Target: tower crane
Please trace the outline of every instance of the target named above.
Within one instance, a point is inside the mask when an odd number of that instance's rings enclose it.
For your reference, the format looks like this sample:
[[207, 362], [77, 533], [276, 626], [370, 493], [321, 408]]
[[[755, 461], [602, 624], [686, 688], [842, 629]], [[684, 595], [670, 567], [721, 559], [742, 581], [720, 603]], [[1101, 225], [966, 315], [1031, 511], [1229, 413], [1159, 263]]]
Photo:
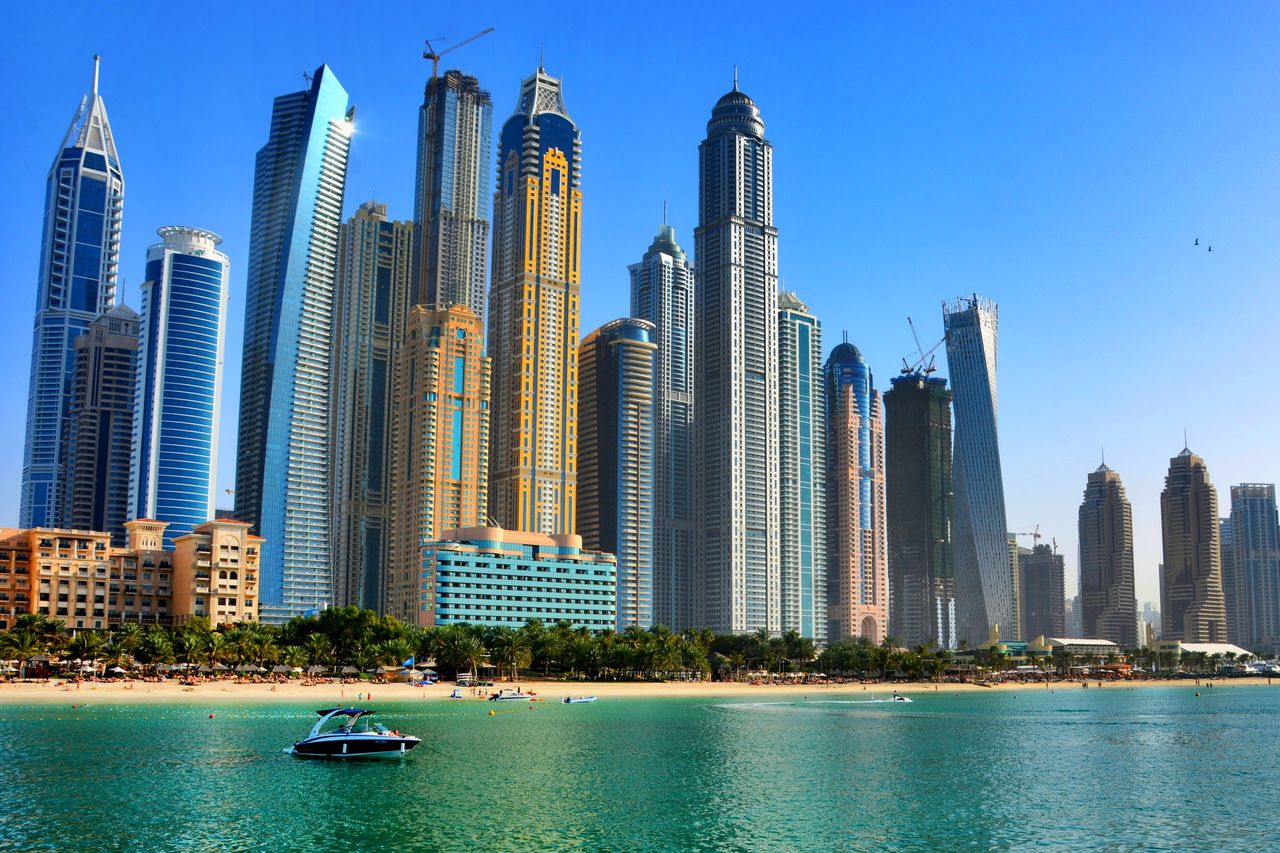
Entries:
[[1038, 523], [1032, 531], [1018, 532], [1014, 536], [1026, 537], [1030, 536], [1033, 540], [1033, 546], [1038, 546], [1040, 540], [1042, 536], [1039, 531], [1041, 526]]
[[[934, 354], [945, 341], [945, 337], [932, 346], [928, 351], [924, 351], [912, 319], [908, 315], [907, 319], [917, 348], [915, 353], [903, 358], [903, 366], [900, 370], [900, 374], [905, 375], [916, 373], [922, 373], [927, 376], [937, 370], [934, 364]], [[913, 358], [912, 363], [907, 360]]]
[[436, 79], [438, 75], [438, 68], [439, 60], [444, 56], [475, 41], [484, 36], [495, 31], [493, 27], [489, 27], [441, 51], [436, 51], [429, 40], [424, 40], [426, 48], [423, 53], [423, 58], [432, 60], [432, 79]]

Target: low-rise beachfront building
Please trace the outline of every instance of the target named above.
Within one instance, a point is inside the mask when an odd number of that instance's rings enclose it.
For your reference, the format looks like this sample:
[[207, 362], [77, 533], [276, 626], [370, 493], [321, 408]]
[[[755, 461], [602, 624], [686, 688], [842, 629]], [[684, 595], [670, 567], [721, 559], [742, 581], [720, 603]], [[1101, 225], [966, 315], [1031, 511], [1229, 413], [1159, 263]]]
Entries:
[[520, 627], [533, 618], [548, 624], [562, 621], [594, 631], [613, 629], [616, 621], [617, 564], [615, 555], [582, 549], [582, 538], [574, 534], [547, 534], [511, 531], [493, 526], [445, 530], [440, 538], [423, 544], [417, 624], [424, 626], [454, 624]]
[[1112, 656], [1119, 656], [1124, 652], [1117, 644], [1109, 640], [1088, 638], [1068, 638], [1046, 637], [1042, 635], [1027, 644], [1028, 653], [1034, 656], [1039, 655], [1060, 656], [1064, 654], [1079, 658], [1094, 658], [1104, 660]]
[[212, 625], [257, 621], [258, 577], [262, 537], [249, 533], [250, 523], [230, 519], [216, 519], [196, 526], [191, 533], [174, 539], [174, 624], [182, 624], [194, 617], [206, 617]]
[[[149, 519], [126, 521], [127, 541], [125, 548], [112, 547], [109, 532], [44, 528], [0, 528], [0, 631], [13, 627], [19, 615], [37, 613], [62, 621], [69, 629], [110, 629], [127, 622], [167, 625], [180, 624], [195, 615], [209, 616], [211, 623], [257, 621], [257, 561], [262, 539], [249, 535], [247, 523], [221, 520], [198, 526], [191, 541], [217, 539], [218, 561], [230, 560], [232, 540], [240, 546], [234, 561], [224, 565], [246, 575], [236, 583], [234, 606], [229, 603], [233, 596], [226, 581], [217, 580], [211, 588], [211, 570], [221, 574], [223, 563], [209, 567], [211, 553], [192, 548], [169, 551], [162, 549], [166, 522]], [[221, 585], [227, 588], [222, 596], [213, 591]], [[228, 604], [214, 605], [219, 598]]]
[[1227, 662], [1227, 655], [1233, 655], [1233, 659], [1247, 657], [1253, 657], [1253, 653], [1246, 649], [1232, 643], [1207, 643], [1185, 642], [1177, 640], [1161, 640], [1156, 642], [1155, 649], [1157, 655], [1169, 654], [1173, 656], [1175, 667], [1179, 664], [1183, 656], [1204, 654], [1208, 659], [1217, 656], [1220, 661]]

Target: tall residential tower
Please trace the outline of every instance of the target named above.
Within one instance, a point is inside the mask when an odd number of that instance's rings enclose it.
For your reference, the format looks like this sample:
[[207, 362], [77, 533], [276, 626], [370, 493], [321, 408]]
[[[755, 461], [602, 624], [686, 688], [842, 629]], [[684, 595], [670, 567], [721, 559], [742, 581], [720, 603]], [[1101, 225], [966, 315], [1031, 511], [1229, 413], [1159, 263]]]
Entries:
[[846, 341], [834, 347], [826, 363], [827, 494], [826, 498], [828, 637], [832, 643], [857, 636], [879, 644], [887, 634], [889, 599], [884, 441], [879, 393], [874, 388], [872, 373], [857, 348]]
[[157, 519], [167, 524], [162, 538], [165, 547], [214, 517], [226, 315], [230, 285], [229, 258], [217, 249], [222, 238], [211, 232], [196, 228], [172, 226], [158, 229], [162, 242], [148, 249], [145, 281], [141, 286], [140, 340], [133, 422], [134, 439], [129, 491], [130, 519]]
[[[1231, 487], [1231, 513], [1230, 518], [1232, 563], [1227, 604], [1228, 628], [1236, 643], [1259, 655], [1276, 653], [1280, 648], [1280, 529], [1277, 522], [1275, 484], [1247, 483]], [[1224, 573], [1227, 545], [1224, 541]]]
[[550, 534], [573, 534], [576, 515], [579, 297], [581, 245], [580, 131], [567, 114], [560, 83], [541, 68], [523, 82], [516, 112], [505, 122], [499, 136], [498, 183], [494, 206], [493, 270], [488, 322], [493, 378], [489, 512], [499, 524], [512, 530]]
[[1141, 640], [1137, 630], [1132, 510], [1118, 473], [1103, 464], [1088, 476], [1083, 501], [1079, 509], [1079, 553], [1082, 636], [1112, 641], [1122, 648], [1136, 648]]
[[827, 639], [827, 604], [826, 454], [827, 432], [821, 322], [793, 292], [783, 292], [778, 295], [779, 401], [780, 630], [796, 632], [824, 646]]
[[646, 628], [653, 624], [653, 559], [654, 379], [656, 345], [652, 340], [654, 326], [645, 320], [621, 319], [610, 322], [588, 334], [581, 343], [579, 360], [578, 487], [577, 527], [584, 549], [617, 554], [617, 631], [635, 625]]
[[1005, 638], [1015, 634], [1018, 615], [1014, 562], [1010, 557], [998, 433], [997, 397], [996, 393], [998, 310], [994, 302], [974, 295], [943, 304], [947, 357], [953, 387], [954, 425], [954, 458], [953, 467], [955, 526], [953, 537], [957, 609], [957, 631], [960, 641], [984, 642], [997, 625]]
[[410, 304], [440, 305], [452, 303], [467, 305], [483, 322], [485, 313], [488, 238], [489, 232], [492, 104], [489, 93], [481, 88], [475, 78], [454, 69], [428, 81], [419, 115], [414, 238], [415, 278]]
[[412, 285], [414, 227], [412, 223], [389, 220], [385, 205], [366, 201], [341, 228], [334, 318], [332, 455], [333, 459], [333, 549], [336, 605], [381, 609], [381, 578], [387, 567], [391, 521], [392, 418], [394, 373], [399, 358]]
[[952, 533], [953, 515], [951, 397], [945, 379], [914, 371], [891, 379], [892, 388], [884, 395], [886, 462], [887, 518], [891, 599], [889, 633], [907, 648], [932, 642], [942, 649], [957, 649]]
[[763, 628], [773, 633], [781, 630], [781, 590], [779, 537], [779, 456], [777, 304], [778, 282], [777, 231], [773, 223], [772, 145], [764, 138], [764, 125], [755, 103], [734, 82], [734, 88], [715, 103], [699, 153], [699, 224], [694, 234], [698, 284], [695, 338], [698, 506], [701, 529], [700, 545], [699, 624], [718, 632], [741, 633]]
[[1217, 493], [1210, 480], [1204, 460], [1185, 448], [1171, 461], [1161, 498], [1161, 510], [1164, 560], [1160, 577], [1162, 626], [1162, 639], [1201, 643], [1227, 643], [1226, 612], [1221, 573], [1220, 536]]
[[94, 57], [92, 89], [81, 101], [47, 175], [40, 264], [30, 372], [20, 504], [20, 524], [22, 528], [66, 526], [67, 516], [59, 502], [67, 472], [65, 440], [75, 357], [75, 340], [86, 333], [92, 322], [115, 306], [124, 188], [124, 183], [114, 138], [98, 88], [98, 56]]
[[266, 541], [262, 557], [259, 613], [262, 621], [276, 622], [332, 604], [330, 403], [332, 386], [331, 339], [339, 236], [347, 165], [354, 115], [348, 108], [348, 95], [327, 65], [314, 72], [309, 89], [275, 98], [268, 141], [256, 155], [245, 321], [235, 500], [236, 517], [253, 524]]
[[631, 316], [652, 323], [657, 346], [654, 397], [653, 621], [679, 631], [695, 625], [696, 516], [694, 506], [694, 298], [695, 280], [692, 266], [676, 241], [674, 228], [664, 223], [640, 262], [629, 267], [631, 283]]

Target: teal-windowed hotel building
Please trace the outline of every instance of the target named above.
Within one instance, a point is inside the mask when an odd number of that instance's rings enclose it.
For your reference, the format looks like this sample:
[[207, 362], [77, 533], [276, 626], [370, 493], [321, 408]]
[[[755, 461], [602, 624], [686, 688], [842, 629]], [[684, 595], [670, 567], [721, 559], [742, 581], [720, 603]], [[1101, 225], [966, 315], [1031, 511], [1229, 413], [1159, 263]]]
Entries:
[[420, 625], [463, 624], [520, 627], [533, 618], [548, 624], [562, 621], [597, 632], [613, 629], [616, 621], [617, 565], [613, 555], [582, 549], [582, 538], [575, 534], [546, 534], [511, 531], [495, 527], [446, 529], [439, 539], [424, 543], [420, 582]]

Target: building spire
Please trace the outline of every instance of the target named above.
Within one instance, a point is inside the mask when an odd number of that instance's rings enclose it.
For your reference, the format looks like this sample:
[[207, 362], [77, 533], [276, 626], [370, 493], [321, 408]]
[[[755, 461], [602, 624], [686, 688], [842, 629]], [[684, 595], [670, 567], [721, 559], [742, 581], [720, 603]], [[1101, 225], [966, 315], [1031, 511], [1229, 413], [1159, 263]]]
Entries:
[[666, 225], [668, 220], [668, 202], [664, 198], [663, 207], [663, 224]]
[[738, 66], [734, 63], [733, 70], [733, 91], [735, 92], [739, 91], [738, 78]]
[[96, 54], [93, 57], [94, 67], [93, 71], [92, 96], [96, 97], [98, 93], [99, 83], [99, 75], [100, 55]]
[[540, 50], [539, 67], [539, 71], [545, 73], [545, 44], [540, 42]]

